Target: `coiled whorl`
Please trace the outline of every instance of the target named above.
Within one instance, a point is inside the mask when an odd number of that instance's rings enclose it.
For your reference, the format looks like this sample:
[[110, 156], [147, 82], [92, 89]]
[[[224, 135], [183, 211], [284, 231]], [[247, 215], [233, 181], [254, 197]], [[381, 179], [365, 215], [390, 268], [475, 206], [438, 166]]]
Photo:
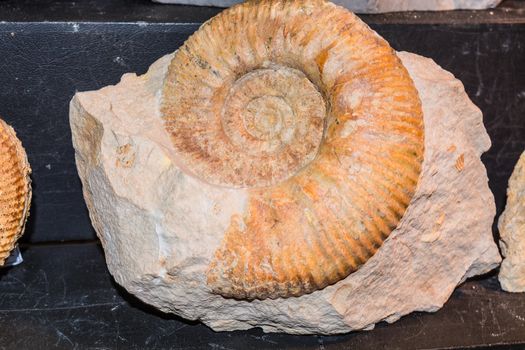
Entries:
[[418, 94], [405, 68], [387, 43], [349, 11], [322, 0], [291, 1], [271, 1], [247, 2], [230, 8], [207, 22], [177, 51], [170, 65], [164, 87], [161, 111], [175, 150], [188, 172], [206, 182], [220, 187], [245, 188], [249, 193], [247, 212], [232, 216], [230, 226], [209, 267], [206, 280], [213, 291], [227, 297], [245, 299], [299, 296], [325, 287], [346, 277], [369, 259], [398, 224], [415, 192], [422, 164], [424, 137], [422, 112]]

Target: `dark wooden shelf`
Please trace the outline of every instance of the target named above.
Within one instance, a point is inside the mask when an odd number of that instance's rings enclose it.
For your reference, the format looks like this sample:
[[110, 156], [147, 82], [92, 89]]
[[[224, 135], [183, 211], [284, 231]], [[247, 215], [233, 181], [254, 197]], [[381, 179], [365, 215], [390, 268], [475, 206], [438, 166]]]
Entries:
[[107, 270], [101, 248], [97, 243], [82, 243], [23, 247], [24, 263], [0, 273], [0, 331], [1, 347], [7, 349], [84, 349], [88, 348], [157, 349], [284, 349], [425, 349], [482, 348], [488, 344], [521, 350], [525, 345], [525, 295], [501, 292], [496, 278], [492, 276], [466, 283], [456, 290], [443, 309], [434, 314], [414, 313], [390, 325], [381, 323], [373, 330], [337, 336], [295, 336], [280, 334], [265, 334], [258, 330], [217, 333], [197, 322], [188, 322], [171, 315], [161, 313], [142, 303], [114, 283]]

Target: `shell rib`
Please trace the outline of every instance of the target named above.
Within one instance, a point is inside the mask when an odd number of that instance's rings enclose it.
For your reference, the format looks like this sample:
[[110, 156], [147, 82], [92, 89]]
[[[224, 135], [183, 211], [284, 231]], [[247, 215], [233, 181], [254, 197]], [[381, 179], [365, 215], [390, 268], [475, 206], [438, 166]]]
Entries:
[[31, 198], [30, 174], [31, 170], [24, 150], [13, 129], [0, 119], [0, 266], [2, 266], [9, 255], [19, 237], [23, 234], [24, 229], [29, 210]]
[[207, 282], [213, 292], [239, 299], [259, 299], [298, 296], [321, 289], [346, 277], [369, 259], [398, 224], [415, 192], [422, 164], [424, 137], [422, 112], [418, 94], [406, 70], [388, 44], [354, 15], [342, 8], [321, 0], [283, 1], [246, 2], [226, 10], [203, 25], [176, 53], [170, 65], [164, 88], [161, 112], [177, 155], [191, 174], [212, 185], [246, 189], [250, 195], [246, 211], [233, 216], [229, 227], [207, 270]]

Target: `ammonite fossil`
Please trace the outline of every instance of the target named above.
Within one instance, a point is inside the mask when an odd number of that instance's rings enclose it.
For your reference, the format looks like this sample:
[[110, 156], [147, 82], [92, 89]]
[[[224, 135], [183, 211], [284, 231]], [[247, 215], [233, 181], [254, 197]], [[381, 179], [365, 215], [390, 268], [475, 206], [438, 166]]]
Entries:
[[14, 247], [17, 240], [23, 233], [30, 206], [31, 198], [30, 174], [31, 170], [24, 150], [13, 129], [0, 119], [0, 266], [2, 266]]
[[208, 269], [206, 282], [215, 293], [239, 299], [259, 299], [298, 296], [321, 289], [346, 277], [373, 256], [401, 219], [416, 189], [423, 159], [424, 137], [422, 112], [418, 94], [409, 75], [388, 43], [350, 12], [329, 2], [318, 0], [278, 1], [251, 1], [232, 7], [205, 23], [176, 53], [170, 65], [163, 91], [161, 112], [182, 168], [193, 176], [218, 187], [249, 189], [249, 201], [244, 213], [231, 217], [230, 225]]

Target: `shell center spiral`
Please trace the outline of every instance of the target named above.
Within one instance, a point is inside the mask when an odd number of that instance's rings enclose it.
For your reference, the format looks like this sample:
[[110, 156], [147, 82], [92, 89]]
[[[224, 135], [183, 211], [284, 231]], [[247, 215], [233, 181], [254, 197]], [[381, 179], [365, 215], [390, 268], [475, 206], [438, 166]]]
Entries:
[[237, 177], [246, 186], [266, 186], [286, 180], [315, 158], [322, 140], [326, 109], [324, 99], [314, 84], [299, 70], [282, 66], [273, 66], [269, 68], [256, 69], [244, 75], [233, 83], [224, 102], [221, 119], [223, 129], [228, 141], [239, 153], [239, 159]]
[[290, 119], [293, 115], [293, 109], [287, 104], [285, 100], [276, 96], [263, 96], [254, 99], [248, 103], [243, 116], [244, 126], [248, 133], [256, 139], [265, 140], [271, 139], [280, 133], [283, 127], [283, 122]]

